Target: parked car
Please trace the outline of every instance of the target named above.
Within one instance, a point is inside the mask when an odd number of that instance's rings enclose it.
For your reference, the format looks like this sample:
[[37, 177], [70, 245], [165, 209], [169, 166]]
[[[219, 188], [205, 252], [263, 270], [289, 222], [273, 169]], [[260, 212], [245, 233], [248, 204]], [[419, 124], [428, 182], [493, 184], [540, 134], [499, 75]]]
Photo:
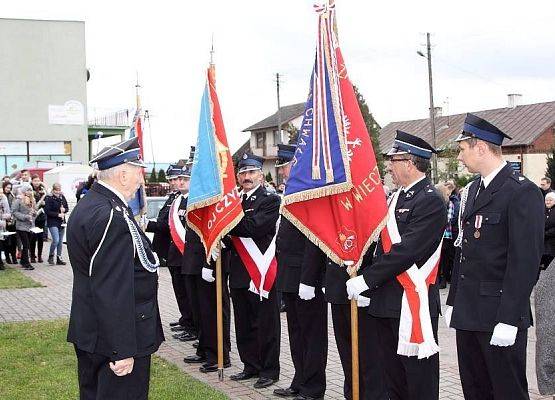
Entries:
[[[160, 196], [152, 197], [147, 196], [146, 201], [147, 206], [146, 219], [153, 219], [157, 218], [159, 212], [162, 207], [166, 201], [168, 197], [158, 197]], [[153, 233], [149, 232], [146, 232], [147, 237], [152, 241], [153, 239]]]

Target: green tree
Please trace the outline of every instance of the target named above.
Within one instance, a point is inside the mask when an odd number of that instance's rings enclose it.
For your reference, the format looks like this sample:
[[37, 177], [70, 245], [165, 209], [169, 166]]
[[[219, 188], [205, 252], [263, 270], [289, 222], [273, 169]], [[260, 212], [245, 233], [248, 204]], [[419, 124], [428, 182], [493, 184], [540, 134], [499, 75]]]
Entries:
[[288, 123], [284, 129], [288, 134], [289, 140], [288, 139], [288, 144], [296, 145], [298, 138], [298, 130], [293, 124], [289, 123]]
[[158, 182], [167, 182], [166, 175], [165, 176], [165, 171], [162, 169], [160, 169], [158, 173]]
[[551, 149], [551, 154], [547, 156], [547, 168], [545, 174], [548, 177], [552, 180], [552, 189], [555, 182], [555, 147]]
[[265, 177], [265, 180], [268, 182], [274, 181], [273, 180], [271, 172], [268, 172]]
[[151, 183], [156, 183], [157, 181], [157, 176], [155, 168], [153, 168], [149, 176], [148, 182]]
[[353, 85], [358, 104], [364, 121], [370, 137], [381, 177], [385, 176], [384, 175], [384, 169], [383, 156], [380, 150], [379, 141], [379, 132], [381, 127], [374, 118], [370, 111], [368, 106], [363, 95], [359, 91], [357, 87]]

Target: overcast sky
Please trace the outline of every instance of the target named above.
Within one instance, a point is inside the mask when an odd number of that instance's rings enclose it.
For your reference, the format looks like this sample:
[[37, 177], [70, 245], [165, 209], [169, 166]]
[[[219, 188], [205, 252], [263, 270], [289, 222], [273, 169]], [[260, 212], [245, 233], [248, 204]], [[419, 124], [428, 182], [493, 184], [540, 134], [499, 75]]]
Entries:
[[[275, 72], [283, 75], [281, 103], [285, 105], [305, 101], [314, 55], [317, 18], [310, 0], [174, 1], [84, 1], [3, 1], [0, 17], [83, 20], [86, 24], [87, 65], [92, 74], [88, 86], [88, 108], [126, 108], [134, 106], [134, 87], [137, 70], [140, 78], [143, 107], [150, 110], [155, 157], [158, 162], [172, 161], [188, 154], [188, 146], [196, 142], [199, 111], [212, 34], [214, 35], [217, 88], [228, 138], [234, 151], [249, 137], [243, 129], [276, 111]], [[378, 1], [360, 0], [336, 0], [340, 44], [351, 79], [359, 87], [376, 119], [383, 126], [390, 122], [427, 117], [429, 102], [427, 68], [426, 60], [416, 54], [417, 50], [425, 51], [425, 32], [431, 32], [435, 104], [450, 114], [507, 106], [507, 93], [520, 93], [524, 104], [555, 100], [555, 0]], [[147, 138], [145, 156], [150, 162], [152, 152]]]

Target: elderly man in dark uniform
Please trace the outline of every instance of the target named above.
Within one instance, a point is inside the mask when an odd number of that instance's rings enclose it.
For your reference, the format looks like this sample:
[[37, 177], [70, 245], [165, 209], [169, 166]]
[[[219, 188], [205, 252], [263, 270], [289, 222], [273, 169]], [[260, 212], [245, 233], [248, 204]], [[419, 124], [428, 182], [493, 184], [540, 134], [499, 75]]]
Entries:
[[543, 197], [538, 187], [514, 170], [502, 159], [501, 146], [504, 138], [510, 138], [494, 125], [472, 114], [467, 114], [462, 132], [456, 140], [459, 144], [459, 158], [471, 173], [477, 173], [481, 176], [468, 185], [462, 198], [459, 240], [455, 243], [461, 246], [460, 259], [456, 262], [447, 303], [446, 320], [456, 331], [459, 368], [465, 399], [529, 399], [526, 372], [527, 329], [531, 326], [530, 294], [537, 279], [543, 247], [544, 217]]
[[[427, 265], [438, 265], [431, 260], [439, 256], [443, 234], [447, 221], [445, 204], [426, 175], [430, 167], [430, 159], [436, 151], [425, 140], [398, 130], [393, 147], [388, 153], [389, 159], [388, 171], [399, 188], [390, 205], [389, 215], [395, 217], [388, 229], [393, 243], [389, 252], [385, 254], [383, 243], [379, 242], [371, 265], [364, 268], [362, 275], [347, 281], [347, 290], [351, 298], [367, 291], [370, 298], [369, 313], [376, 324], [388, 391], [391, 399], [412, 399], [416, 400], [439, 399], [439, 357], [437, 343], [438, 316], [440, 311], [439, 293], [437, 284], [426, 285], [434, 278], [433, 271], [428, 272]], [[411, 278], [422, 295], [420, 307], [429, 307], [428, 319], [422, 322], [422, 332], [428, 334], [421, 346], [406, 339], [405, 334], [408, 320], [409, 333], [412, 322], [418, 317], [411, 314], [412, 304], [407, 307], [409, 298], [407, 292], [412, 288], [402, 286], [397, 277], [409, 269], [414, 272]], [[394, 226], [399, 237], [394, 241], [395, 234]]]
[[[244, 364], [244, 371], [229, 377], [233, 380], [244, 380], [259, 377], [253, 387], [263, 388], [271, 385], [279, 379], [280, 318], [275, 285], [269, 291], [268, 298], [264, 298], [259, 294], [250, 291], [251, 277], [235, 246], [227, 241], [230, 273], [229, 282], [234, 311], [237, 346], [241, 360]], [[238, 165], [238, 182], [242, 189], [242, 206], [245, 215], [229, 234], [233, 236], [252, 239], [260, 252], [265, 253], [273, 241], [276, 231], [276, 224], [279, 214], [280, 198], [266, 190], [263, 184], [262, 158], [251, 154], [244, 154]]]
[[[297, 399], [315, 399], [323, 397], [326, 386], [326, 371], [328, 338], [327, 331], [327, 304], [321, 290], [321, 285], [311, 285], [301, 285], [301, 267], [307, 246], [311, 244], [305, 236], [286, 218], [281, 218], [276, 243], [276, 255], [278, 264], [277, 283], [277, 288], [282, 294], [286, 309], [290, 349], [294, 367], [295, 373], [289, 387], [274, 389], [274, 394], [281, 397], [293, 397]], [[294, 156], [296, 147], [292, 145], [278, 144], [278, 159], [276, 166], [280, 175], [286, 183], [291, 169], [291, 161]]]
[[77, 357], [80, 400], [132, 399], [148, 399], [151, 354], [155, 352], [164, 339], [157, 302], [158, 278], [158, 257], [152, 252], [150, 242], [137, 224], [127, 203], [134, 195], [144, 180], [142, 170], [144, 165], [140, 158], [137, 139], [133, 138], [104, 149], [91, 161], [99, 171], [98, 182], [94, 183], [87, 195], [77, 205], [69, 218], [67, 235], [68, 251], [74, 275], [71, 311], [68, 334], [68, 341], [74, 344]]

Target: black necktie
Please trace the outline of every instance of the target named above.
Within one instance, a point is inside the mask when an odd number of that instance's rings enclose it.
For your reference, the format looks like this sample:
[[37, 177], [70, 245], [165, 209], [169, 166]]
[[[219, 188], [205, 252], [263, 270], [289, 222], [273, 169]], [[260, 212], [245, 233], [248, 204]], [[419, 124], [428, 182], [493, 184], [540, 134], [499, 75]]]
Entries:
[[247, 202], [245, 201], [249, 198], [248, 197], [246, 193], [244, 194], [243, 194], [242, 198], [242, 202]]
[[485, 181], [481, 180], [481, 183], [479, 187], [478, 191], [476, 195], [476, 197], [477, 199], [479, 195], [484, 191], [485, 191], [485, 187], [484, 182]]

